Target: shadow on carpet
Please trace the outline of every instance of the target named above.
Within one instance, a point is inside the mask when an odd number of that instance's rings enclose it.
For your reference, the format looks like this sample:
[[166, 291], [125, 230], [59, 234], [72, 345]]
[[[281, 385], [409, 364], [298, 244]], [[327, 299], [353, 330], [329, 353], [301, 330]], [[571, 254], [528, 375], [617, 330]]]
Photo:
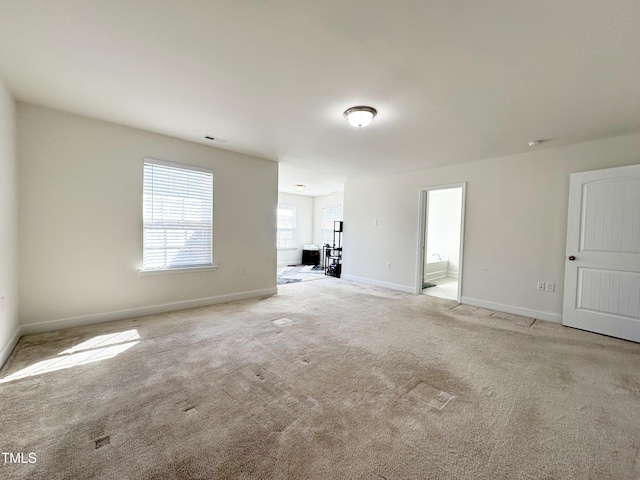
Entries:
[[300, 265], [290, 266], [277, 269], [277, 284], [281, 285], [306, 281], [318, 280], [326, 277], [324, 274], [324, 270], [322, 266]]

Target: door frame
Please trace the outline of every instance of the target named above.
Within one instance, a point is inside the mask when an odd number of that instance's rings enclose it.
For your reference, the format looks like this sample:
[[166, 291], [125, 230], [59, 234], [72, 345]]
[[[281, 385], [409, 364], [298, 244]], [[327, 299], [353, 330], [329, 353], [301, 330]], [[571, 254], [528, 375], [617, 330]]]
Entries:
[[465, 223], [466, 185], [465, 181], [460, 183], [446, 184], [421, 187], [419, 193], [418, 233], [417, 244], [415, 287], [415, 294], [422, 294], [422, 284], [424, 276], [424, 260], [426, 243], [425, 239], [427, 232], [428, 198], [428, 192], [438, 190], [445, 190], [457, 188], [462, 188], [461, 199], [460, 238], [458, 280], [457, 302], [460, 302], [462, 297], [463, 269], [464, 233]]

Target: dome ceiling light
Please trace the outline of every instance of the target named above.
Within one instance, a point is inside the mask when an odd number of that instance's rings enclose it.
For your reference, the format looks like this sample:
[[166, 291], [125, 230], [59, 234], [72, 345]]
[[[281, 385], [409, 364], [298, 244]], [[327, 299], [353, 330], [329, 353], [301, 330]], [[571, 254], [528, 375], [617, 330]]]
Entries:
[[377, 114], [376, 109], [366, 106], [358, 106], [347, 109], [344, 113], [344, 115], [352, 126], [358, 128], [362, 128], [367, 126]]

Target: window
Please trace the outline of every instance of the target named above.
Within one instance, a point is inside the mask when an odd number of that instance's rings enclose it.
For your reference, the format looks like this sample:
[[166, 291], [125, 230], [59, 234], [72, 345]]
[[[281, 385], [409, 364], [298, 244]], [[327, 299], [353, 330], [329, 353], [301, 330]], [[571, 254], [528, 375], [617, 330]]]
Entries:
[[278, 205], [277, 210], [277, 248], [296, 248], [296, 208], [293, 206]]
[[192, 167], [188, 167], [145, 159], [144, 166], [143, 205], [143, 271], [164, 270], [212, 266], [213, 194], [213, 173], [209, 170]]
[[333, 239], [334, 221], [342, 220], [342, 208], [339, 206], [334, 206], [330, 207], [322, 207], [321, 212], [321, 235], [322, 245], [326, 244], [333, 245]]

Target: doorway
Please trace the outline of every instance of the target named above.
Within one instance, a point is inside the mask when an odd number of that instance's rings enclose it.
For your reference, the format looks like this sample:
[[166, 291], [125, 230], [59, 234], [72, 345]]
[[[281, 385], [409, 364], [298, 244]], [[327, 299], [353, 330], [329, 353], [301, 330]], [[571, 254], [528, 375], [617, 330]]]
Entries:
[[418, 261], [416, 280], [416, 292], [431, 296], [453, 300], [460, 302], [462, 290], [462, 270], [464, 227], [464, 210], [466, 183], [428, 187], [421, 188], [420, 198], [419, 237]]

